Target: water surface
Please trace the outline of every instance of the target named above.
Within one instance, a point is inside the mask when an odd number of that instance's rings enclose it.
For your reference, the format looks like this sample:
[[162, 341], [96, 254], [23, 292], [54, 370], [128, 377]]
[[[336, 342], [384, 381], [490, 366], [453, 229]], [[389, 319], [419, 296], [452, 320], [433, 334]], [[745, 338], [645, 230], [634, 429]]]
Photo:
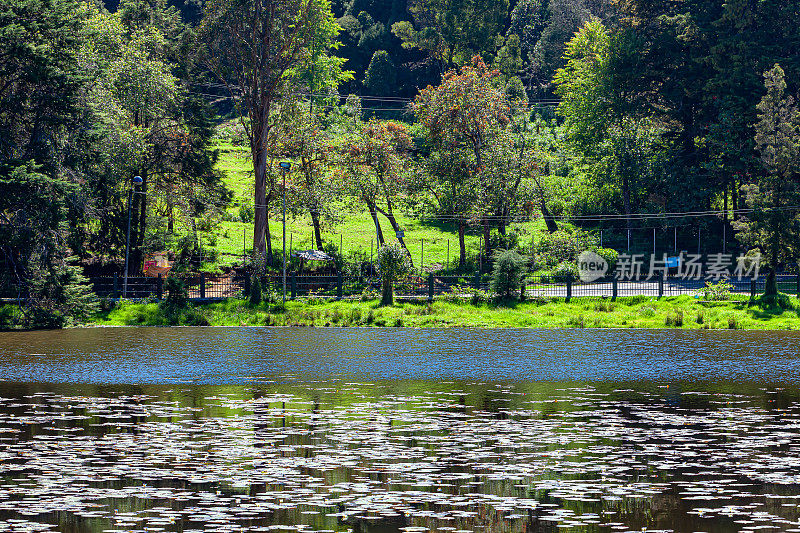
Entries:
[[0, 519], [0, 531], [137, 532], [440, 532], [800, 531], [800, 390], [796, 332], [384, 330], [360, 329], [123, 328], [0, 334]]

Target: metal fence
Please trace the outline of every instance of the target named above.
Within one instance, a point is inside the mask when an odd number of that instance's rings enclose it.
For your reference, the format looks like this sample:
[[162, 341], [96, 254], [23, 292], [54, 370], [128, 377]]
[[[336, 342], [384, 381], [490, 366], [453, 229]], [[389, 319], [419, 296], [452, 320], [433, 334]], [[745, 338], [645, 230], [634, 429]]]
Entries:
[[[663, 279], [621, 280], [607, 278], [587, 283], [579, 281], [558, 281], [549, 276], [527, 276], [520, 289], [527, 298], [598, 299], [643, 296], [656, 298], [683, 295], [699, 295], [705, 287], [708, 280], [668, 277]], [[311, 296], [334, 298], [350, 298], [365, 295], [375, 298], [381, 289], [381, 280], [378, 276], [306, 275], [288, 273], [286, 280], [287, 299]], [[490, 275], [476, 273], [469, 275], [441, 275], [411, 276], [396, 284], [395, 293], [400, 298], [432, 298], [446, 294], [456, 298], [469, 298], [479, 291], [490, 292]], [[92, 289], [100, 298], [163, 299], [167, 294], [166, 279], [161, 277], [128, 277], [126, 286], [122, 276], [90, 277]], [[191, 300], [221, 299], [246, 296], [250, 291], [252, 281], [250, 276], [240, 275], [216, 276], [199, 274], [180, 276]], [[728, 278], [732, 293], [754, 297], [764, 291], [766, 279], [762, 277], [756, 280]], [[796, 274], [778, 275], [777, 283], [779, 291], [800, 297], [800, 275]], [[283, 288], [282, 275], [270, 275], [259, 278], [263, 292], [271, 291], [280, 295]], [[11, 300], [24, 299], [27, 295], [16, 286], [0, 285], [0, 299]]]

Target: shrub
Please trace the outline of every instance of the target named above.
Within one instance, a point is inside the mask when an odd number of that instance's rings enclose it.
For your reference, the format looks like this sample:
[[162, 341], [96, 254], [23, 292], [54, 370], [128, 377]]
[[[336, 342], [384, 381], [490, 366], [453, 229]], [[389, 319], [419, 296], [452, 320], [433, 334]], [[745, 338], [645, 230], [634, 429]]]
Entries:
[[561, 262], [553, 271], [551, 276], [554, 282], [563, 283], [578, 279], [578, 272], [576, 264], [568, 262]]
[[239, 217], [242, 223], [252, 223], [254, 220], [254, 216], [255, 214], [253, 205], [243, 205], [239, 207]]
[[184, 282], [181, 278], [174, 276], [170, 276], [166, 278], [165, 284], [165, 288], [167, 292], [167, 296], [165, 302], [166, 305], [173, 308], [184, 308], [188, 306], [189, 299], [188, 290]]
[[699, 290], [705, 300], [714, 301], [720, 301], [729, 300], [731, 296], [731, 291], [734, 287], [725, 280], [721, 280], [715, 284], [710, 282], [706, 282], [706, 286]]
[[656, 312], [655, 308], [649, 306], [645, 306], [645, 307], [640, 308], [638, 312], [640, 316], [647, 318], [651, 318], [655, 316]]
[[480, 289], [475, 289], [471, 297], [471, 301], [472, 305], [478, 305], [487, 302], [489, 299], [489, 295], [487, 292]]
[[554, 266], [563, 262], [572, 262], [576, 261], [578, 254], [585, 249], [594, 249], [597, 245], [597, 239], [589, 233], [578, 230], [574, 233], [570, 233], [560, 230], [553, 233], [544, 235], [539, 242], [536, 243], [536, 253], [542, 257], [537, 259], [537, 263], [543, 263], [549, 266]]
[[406, 277], [412, 270], [411, 262], [405, 249], [397, 243], [392, 243], [381, 247], [378, 251], [376, 260], [381, 277], [382, 285], [382, 294], [381, 305], [392, 305], [394, 301], [394, 283]]
[[619, 254], [616, 250], [609, 248], [598, 248], [595, 252], [596, 254], [604, 259], [608, 265], [608, 272], [613, 273], [615, 269], [618, 260]]
[[526, 259], [513, 250], [496, 250], [494, 264], [490, 286], [491, 291], [502, 297], [509, 298], [516, 291], [520, 289], [525, 273], [525, 267]]
[[684, 320], [684, 315], [683, 310], [678, 309], [674, 316], [667, 316], [665, 320], [665, 325], [669, 327], [682, 327]]

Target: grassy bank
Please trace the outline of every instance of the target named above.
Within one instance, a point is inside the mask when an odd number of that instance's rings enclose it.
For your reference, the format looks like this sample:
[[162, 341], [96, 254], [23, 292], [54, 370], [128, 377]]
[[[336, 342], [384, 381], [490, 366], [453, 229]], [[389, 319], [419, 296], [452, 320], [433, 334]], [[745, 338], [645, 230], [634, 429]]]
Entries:
[[742, 329], [800, 329], [800, 310], [795, 299], [783, 298], [782, 306], [760, 302], [750, 305], [745, 299], [719, 302], [703, 302], [688, 296], [657, 299], [643, 297], [620, 298], [616, 301], [572, 301], [486, 302], [480, 303], [444, 301], [426, 302], [398, 302], [394, 307], [380, 307], [376, 301], [356, 301], [300, 300], [287, 303], [286, 309], [267, 304], [251, 305], [242, 299], [191, 306], [187, 309], [175, 310], [156, 303], [123, 303], [115, 308], [97, 315], [93, 324], [106, 326], [142, 325], [283, 326], [329, 326], [416, 327], [625, 328]]

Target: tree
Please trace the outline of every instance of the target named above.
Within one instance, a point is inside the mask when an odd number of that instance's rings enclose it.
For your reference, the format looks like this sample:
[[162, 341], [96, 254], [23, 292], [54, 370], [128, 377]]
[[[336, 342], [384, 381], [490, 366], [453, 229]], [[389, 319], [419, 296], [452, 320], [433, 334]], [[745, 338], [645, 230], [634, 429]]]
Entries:
[[268, 217], [268, 183], [267, 178], [270, 146], [273, 141], [271, 115], [278, 99], [286, 88], [286, 78], [292, 69], [302, 64], [314, 50], [324, 49], [332, 45], [340, 29], [333, 17], [329, 0], [213, 0], [207, 4], [200, 32], [208, 48], [205, 61], [209, 68], [226, 86], [235, 103], [248, 136], [254, 168], [254, 252], [272, 260], [271, 249], [267, 251]]
[[394, 283], [402, 279], [410, 273], [413, 269], [409, 257], [404, 248], [394, 243], [390, 243], [379, 248], [376, 259], [382, 283], [382, 294], [381, 305], [393, 305], [394, 301]]
[[407, 154], [413, 145], [406, 125], [396, 122], [371, 119], [359, 127], [355, 134], [346, 143], [343, 156], [344, 172], [353, 191], [366, 205], [375, 224], [378, 246], [382, 246], [385, 242], [378, 217], [379, 213], [388, 219], [400, 243], [411, 261], [411, 256], [405, 243], [401, 227], [397, 221], [394, 210], [396, 199], [406, 188], [405, 166]]
[[336, 222], [341, 219], [337, 207], [342, 195], [342, 185], [340, 180], [334, 179], [331, 168], [335, 161], [335, 146], [329, 133], [323, 130], [320, 110], [306, 111], [301, 105], [302, 101], [296, 101], [293, 110], [286, 116], [291, 119], [284, 145], [285, 152], [300, 160], [293, 166], [290, 198], [294, 210], [309, 213], [314, 233], [314, 245], [318, 250], [323, 251], [322, 232], [322, 222]]
[[641, 118], [640, 92], [635, 87], [629, 72], [634, 69], [638, 49], [636, 39], [629, 33], [612, 33], [597, 19], [592, 19], [583, 26], [568, 43], [565, 54], [566, 64], [555, 74], [556, 92], [562, 99], [557, 110], [564, 118], [564, 126], [568, 143], [592, 166], [597, 180], [601, 183], [608, 183], [618, 188], [627, 229], [632, 229], [632, 214], [636, 208], [636, 198], [640, 193], [638, 185], [652, 181], [652, 161], [658, 153], [657, 146], [658, 128], [646, 118]]
[[396, 89], [397, 78], [395, 65], [392, 60], [390, 55], [384, 50], [378, 50], [374, 54], [365, 74], [363, 84], [365, 88], [375, 95], [384, 96], [392, 94]]
[[86, 320], [96, 308], [96, 298], [73, 260], [67, 243], [70, 231], [69, 206], [79, 197], [77, 184], [67, 179], [44, 174], [31, 162], [11, 170], [6, 174], [0, 171], [0, 187], [4, 191], [0, 198], [0, 229], [6, 261], [24, 298], [21, 306], [25, 328], [57, 328]]
[[[125, 198], [132, 175], [140, 175], [143, 181], [139, 189], [145, 194], [133, 196], [131, 237], [131, 270], [135, 272], [142, 263], [144, 250], [164, 249], [174, 234], [176, 218], [186, 220], [189, 227], [198, 215], [210, 220], [228, 204], [230, 194], [221, 183], [221, 174], [214, 169], [217, 154], [210, 149], [213, 121], [209, 108], [186, 92], [173, 72], [182, 71], [186, 75], [188, 59], [179, 64], [175, 58], [182, 27], [176, 10], [159, 1], [149, 3], [136, 0], [125, 0], [116, 14], [110, 14], [96, 9], [86, 24], [87, 39], [80, 52], [81, 66], [91, 80], [85, 101], [102, 133], [92, 147], [99, 152], [88, 184], [98, 210], [105, 213], [91, 235], [92, 250], [119, 256], [125, 239]], [[162, 231], [164, 218], [167, 222], [166, 231]], [[113, 220], [116, 212], [121, 220]]]
[[[434, 168], [444, 172], [438, 176], [447, 182], [444, 188], [462, 187], [471, 182], [477, 184], [491, 195], [494, 181], [491, 169], [485, 167], [485, 157], [492, 138], [509, 120], [510, 107], [502, 90], [495, 85], [494, 80], [499, 75], [498, 71], [489, 69], [479, 56], [475, 56], [471, 65], [447, 72], [439, 86], [423, 88], [411, 106], [420, 122], [430, 143], [446, 161], [456, 155], [460, 161], [450, 169], [434, 166]], [[463, 235], [470, 213], [474, 213], [484, 226], [485, 242], [489, 243], [489, 210], [475, 204], [467, 205], [462, 201], [473, 196], [459, 194], [459, 199], [452, 198], [450, 206], [459, 209], [454, 214], [459, 227], [460, 259], [462, 267], [466, 256]], [[456, 176], [453, 170], [465, 171], [468, 175]], [[465, 151], [471, 152], [471, 160], [467, 160]]]
[[495, 259], [490, 287], [493, 292], [502, 297], [508, 298], [520, 288], [525, 274], [525, 267], [526, 259], [513, 250], [497, 250], [495, 254]]
[[738, 221], [739, 238], [751, 247], [758, 249], [768, 257], [770, 269], [765, 288], [765, 296], [777, 295], [776, 270], [779, 261], [795, 259], [800, 248], [800, 215], [795, 208], [800, 202], [800, 112], [793, 98], [786, 94], [785, 74], [780, 65], [775, 64], [773, 68], [764, 73], [764, 84], [767, 92], [758, 105], [755, 141], [763, 170], [756, 182], [743, 187], [747, 205], [752, 211]]
[[425, 51], [431, 60], [438, 64], [441, 71], [469, 63], [474, 55], [487, 55], [494, 52], [495, 42], [502, 29], [502, 25], [508, 13], [509, 4], [508, 0], [414, 0], [409, 3], [409, 11], [412, 15], [414, 22], [406, 21], [397, 22], [392, 25], [392, 31], [402, 42], [403, 48], [415, 48]]
[[26, 327], [57, 327], [85, 319], [94, 307], [94, 298], [73, 260], [70, 244], [75, 228], [85, 215], [88, 200], [80, 189], [85, 161], [75, 147], [88, 140], [82, 122], [81, 97], [86, 81], [80, 69], [79, 54], [86, 36], [82, 29], [88, 15], [84, 4], [71, 0], [0, 0], [0, 191], [0, 250], [5, 268], [0, 274], [13, 280], [23, 298], [22, 315]]

